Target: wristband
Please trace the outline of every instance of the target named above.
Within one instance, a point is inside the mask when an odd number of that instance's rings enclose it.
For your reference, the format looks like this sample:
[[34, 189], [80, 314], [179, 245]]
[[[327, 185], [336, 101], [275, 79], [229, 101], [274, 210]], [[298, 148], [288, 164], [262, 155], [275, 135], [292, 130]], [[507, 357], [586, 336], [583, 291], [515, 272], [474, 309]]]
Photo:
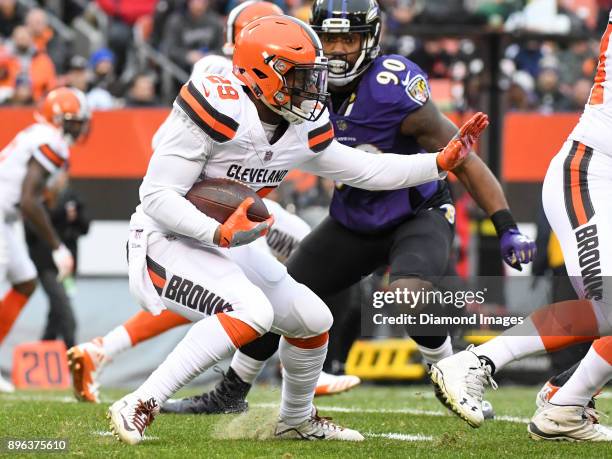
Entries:
[[505, 232], [510, 229], [518, 229], [516, 222], [509, 209], [503, 209], [494, 213], [490, 218], [496, 230], [498, 237], [500, 237]]

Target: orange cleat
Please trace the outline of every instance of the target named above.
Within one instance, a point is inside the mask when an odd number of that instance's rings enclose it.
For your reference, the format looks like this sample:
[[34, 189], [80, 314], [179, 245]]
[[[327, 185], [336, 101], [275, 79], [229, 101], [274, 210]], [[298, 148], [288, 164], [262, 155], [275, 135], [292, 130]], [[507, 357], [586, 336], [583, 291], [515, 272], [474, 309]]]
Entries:
[[102, 338], [96, 338], [89, 342], [75, 346], [69, 349], [67, 353], [69, 368], [72, 375], [74, 394], [78, 401], [93, 403], [99, 403], [99, 385], [96, 380], [100, 371], [107, 361], [102, 344]]
[[315, 391], [315, 396], [333, 395], [348, 391], [361, 383], [361, 381], [359, 377], [351, 375], [334, 375], [323, 372], [321, 372]]

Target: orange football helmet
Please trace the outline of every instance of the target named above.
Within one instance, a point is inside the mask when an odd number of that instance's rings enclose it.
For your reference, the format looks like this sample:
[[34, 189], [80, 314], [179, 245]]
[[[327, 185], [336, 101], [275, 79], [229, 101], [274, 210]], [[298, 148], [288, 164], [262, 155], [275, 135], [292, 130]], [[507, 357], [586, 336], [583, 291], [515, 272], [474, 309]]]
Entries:
[[79, 90], [75, 88], [61, 87], [49, 92], [40, 104], [38, 111], [35, 115], [36, 120], [40, 122], [44, 122], [52, 125], [59, 129], [67, 143], [72, 144], [85, 136], [89, 128], [90, 114], [85, 95]]
[[226, 42], [223, 47], [223, 51], [225, 55], [230, 56], [233, 54], [234, 50], [235, 39], [246, 25], [256, 19], [267, 16], [274, 16], [283, 15], [283, 11], [280, 7], [273, 3], [265, 1], [250, 0], [240, 4], [231, 10], [228, 16], [226, 24]]
[[233, 59], [233, 71], [236, 77], [244, 83], [258, 99], [262, 100], [270, 109], [284, 117], [288, 122], [296, 124], [304, 120], [316, 121], [324, 111], [329, 97], [327, 90], [327, 59], [324, 55], [321, 43], [318, 37], [308, 25], [298, 19], [288, 16], [270, 16], [254, 20], [245, 26], [236, 41]]

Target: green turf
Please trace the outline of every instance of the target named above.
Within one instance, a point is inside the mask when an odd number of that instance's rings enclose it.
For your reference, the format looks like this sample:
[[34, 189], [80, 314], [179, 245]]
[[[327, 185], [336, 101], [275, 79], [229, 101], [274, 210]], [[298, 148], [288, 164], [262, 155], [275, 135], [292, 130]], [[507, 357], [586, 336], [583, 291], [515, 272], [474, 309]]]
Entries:
[[[108, 402], [123, 395], [121, 391], [103, 391], [104, 403], [98, 405], [76, 404], [67, 392], [22, 392], [0, 395], [0, 437], [33, 438], [69, 438], [69, 454], [84, 457], [174, 457], [187, 459], [193, 457], [246, 458], [269, 457], [287, 459], [296, 458], [396, 458], [425, 457], [429, 458], [468, 457], [522, 458], [555, 457], [605, 458], [612, 455], [612, 445], [535, 442], [527, 437], [525, 423], [499, 420], [488, 422], [480, 429], [472, 429], [456, 417], [448, 415], [433, 396], [430, 388], [425, 386], [379, 387], [365, 386], [339, 396], [317, 399], [321, 414], [360, 431], [368, 438], [363, 443], [281, 441], [269, 439], [277, 410], [279, 389], [259, 387], [250, 395], [251, 411], [242, 415], [204, 416], [160, 415], [146, 433], [152, 437], [135, 447], [122, 444], [108, 434], [109, 429], [105, 414]], [[497, 415], [521, 418], [530, 417], [533, 411], [536, 388], [504, 387], [496, 392], [488, 391], [487, 398], [493, 403]], [[418, 441], [403, 441], [375, 436], [388, 433], [419, 435], [432, 438]], [[612, 411], [612, 400], [604, 397], [597, 406], [604, 411]]]

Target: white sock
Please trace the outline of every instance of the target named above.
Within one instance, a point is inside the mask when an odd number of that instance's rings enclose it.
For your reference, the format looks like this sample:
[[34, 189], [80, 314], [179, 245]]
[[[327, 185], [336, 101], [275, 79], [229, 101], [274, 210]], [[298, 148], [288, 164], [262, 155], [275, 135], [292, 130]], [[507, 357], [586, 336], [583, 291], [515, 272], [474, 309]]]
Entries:
[[324, 363], [328, 346], [327, 341], [323, 346], [313, 349], [307, 349], [299, 348], [291, 344], [283, 337], [280, 341], [279, 352], [281, 362], [283, 366], [282, 399], [281, 397], [280, 418], [287, 424], [297, 426], [311, 415], [315, 388]]
[[453, 353], [452, 345], [450, 336], [447, 337], [443, 344], [437, 348], [434, 349], [417, 344], [417, 346], [426, 363], [430, 364], [434, 364], [443, 359], [452, 355]]
[[132, 341], [126, 329], [123, 325], [120, 325], [115, 328], [105, 335], [102, 340], [104, 352], [107, 358], [112, 359], [118, 354], [132, 347]]
[[185, 336], [161, 364], [135, 392], [143, 399], [154, 397], [161, 406], [173, 394], [206, 369], [234, 352], [236, 348], [216, 316], [211, 316], [194, 323]]
[[500, 370], [509, 363], [516, 360], [545, 351], [545, 347], [541, 338], [531, 319], [528, 318], [520, 325], [511, 328], [512, 335], [505, 333], [473, 349], [476, 354], [488, 357], [495, 366], [496, 371]]
[[254, 359], [238, 350], [237, 350], [234, 355], [230, 366], [244, 383], [253, 384], [257, 376], [265, 364], [265, 361], [261, 361]]
[[551, 403], [558, 405], [576, 405], [585, 406], [594, 394], [612, 378], [612, 366], [605, 359], [601, 357], [592, 346], [572, 376], [554, 395], [550, 400]]

